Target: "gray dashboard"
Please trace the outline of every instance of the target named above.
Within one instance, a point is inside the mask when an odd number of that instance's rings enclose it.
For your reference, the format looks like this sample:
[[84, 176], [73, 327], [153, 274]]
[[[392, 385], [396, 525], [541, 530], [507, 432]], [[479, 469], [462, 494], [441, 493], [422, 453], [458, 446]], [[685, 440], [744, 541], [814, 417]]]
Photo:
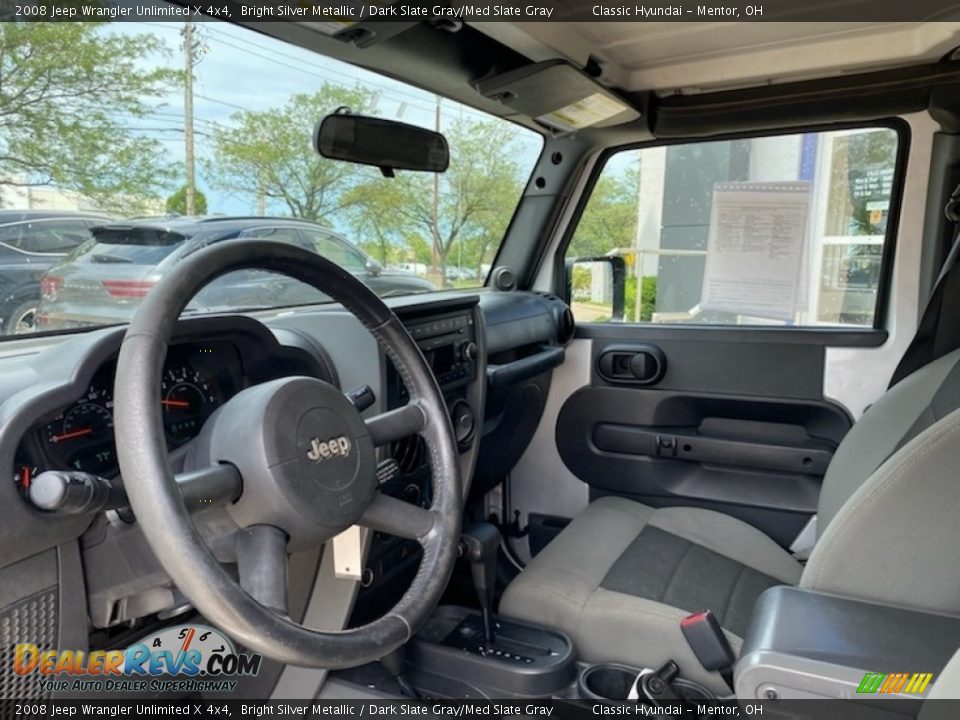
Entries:
[[[29, 505], [17, 483], [27, 462], [32, 470], [63, 469], [43, 441], [77, 432], [73, 425], [63, 428], [70, 409], [112, 384], [112, 369], [124, 332], [124, 327], [110, 327], [54, 338], [13, 341], [0, 348], [0, 465], [15, 482], [0, 483], [0, 499], [6, 511], [0, 526], [0, 570], [50, 550], [62, 547], [88, 533], [88, 547], [104, 540], [104, 516], [47, 514]], [[367, 384], [378, 398], [370, 413], [387, 409], [389, 366], [370, 334], [351, 315], [335, 305], [260, 313], [255, 317], [231, 315], [182, 318], [167, 357], [197, 358], [204, 349], [219, 348], [220, 354], [197, 361], [209, 368], [232, 363], [228, 383], [217, 392], [221, 402], [243, 387], [285, 375], [306, 374], [331, 382], [344, 391]], [[466, 402], [478, 418], [484, 418], [489, 357], [493, 368], [513, 367], [509, 377], [520, 381], [531, 372], [543, 372], [546, 366], [531, 365], [530, 359], [550, 355], [549, 366], [561, 362], [569, 311], [558, 299], [537, 293], [447, 292], [389, 299], [388, 304], [406, 322], [460, 309], [474, 313], [477, 323], [478, 377], [456, 391], [457, 397]], [[463, 450], [462, 460], [465, 479], [471, 476], [480, 441]], [[177, 448], [171, 448], [171, 459], [176, 467]], [[104, 475], [117, 472], [109, 462]], [[104, 615], [99, 623], [113, 622]], [[127, 557], [124, 564], [136, 564]]]

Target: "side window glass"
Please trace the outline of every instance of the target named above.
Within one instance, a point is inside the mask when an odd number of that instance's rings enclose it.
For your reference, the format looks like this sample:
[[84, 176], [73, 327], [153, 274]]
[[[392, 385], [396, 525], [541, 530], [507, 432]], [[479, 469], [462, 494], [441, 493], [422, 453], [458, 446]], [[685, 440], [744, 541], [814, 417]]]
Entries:
[[25, 252], [43, 254], [66, 254], [92, 237], [87, 225], [82, 220], [65, 220], [61, 221], [42, 221], [18, 223], [5, 228], [0, 228], [0, 241]]
[[899, 135], [889, 128], [861, 128], [654, 147], [621, 152], [611, 157], [599, 176], [566, 253], [572, 307], [579, 322], [618, 322], [798, 326], [873, 327], [887, 237]]
[[69, 252], [92, 237], [87, 224], [80, 220], [66, 220], [46, 223], [46, 233], [38, 235], [39, 243], [36, 252], [47, 253], [64, 254]]
[[0, 227], [0, 242], [11, 247], [16, 248], [20, 248], [20, 240], [22, 225], [20, 222], [6, 226]]

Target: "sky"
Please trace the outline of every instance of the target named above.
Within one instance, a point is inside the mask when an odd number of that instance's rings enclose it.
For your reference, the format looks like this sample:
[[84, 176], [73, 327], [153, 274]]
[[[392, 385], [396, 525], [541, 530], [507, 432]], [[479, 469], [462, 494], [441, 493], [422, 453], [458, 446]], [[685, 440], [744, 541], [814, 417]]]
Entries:
[[[196, 168], [197, 186], [207, 196], [209, 213], [251, 214], [256, 212], [255, 200], [210, 187], [204, 176], [202, 159], [209, 156], [213, 144], [211, 134], [219, 126], [233, 126], [231, 116], [243, 110], [262, 110], [284, 106], [291, 95], [316, 91], [325, 80], [351, 87], [358, 83], [378, 93], [373, 114], [433, 128], [436, 100], [434, 94], [260, 34], [246, 28], [218, 22], [195, 23], [195, 38], [199, 41], [201, 58], [195, 67], [194, 100]], [[160, 102], [150, 118], [131, 122], [130, 127], [143, 128], [142, 134], [163, 144], [171, 159], [182, 163], [184, 158], [183, 119], [184, 98], [182, 90], [175, 90]], [[134, 35], [149, 33], [160, 39], [168, 49], [168, 55], [155, 54], [147, 59], [148, 64], [182, 68], [181, 36], [183, 22], [160, 22], [114, 23], [104, 28], [103, 32]], [[442, 100], [442, 117], [452, 120], [459, 116], [484, 120], [491, 116], [449, 100]], [[522, 131], [524, 150], [520, 159], [531, 169], [541, 146], [541, 140], [534, 132]], [[318, 118], [304, 118], [304, 133], [308, 138]], [[284, 214], [284, 206], [267, 206], [268, 213]]]

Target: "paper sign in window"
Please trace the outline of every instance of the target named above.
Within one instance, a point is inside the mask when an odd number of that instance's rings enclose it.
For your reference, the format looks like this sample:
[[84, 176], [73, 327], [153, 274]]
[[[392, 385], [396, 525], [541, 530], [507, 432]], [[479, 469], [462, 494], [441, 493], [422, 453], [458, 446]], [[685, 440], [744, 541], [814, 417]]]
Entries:
[[810, 182], [730, 182], [715, 184], [714, 190], [700, 309], [729, 312], [739, 315], [792, 322], [798, 309], [806, 304], [805, 278], [808, 261], [805, 255], [808, 236], [808, 217], [811, 199]]

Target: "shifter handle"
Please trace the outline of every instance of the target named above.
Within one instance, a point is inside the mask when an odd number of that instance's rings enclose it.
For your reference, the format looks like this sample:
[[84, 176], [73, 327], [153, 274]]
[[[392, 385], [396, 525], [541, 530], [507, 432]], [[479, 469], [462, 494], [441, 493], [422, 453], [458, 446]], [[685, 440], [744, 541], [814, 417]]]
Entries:
[[470, 525], [463, 530], [460, 548], [461, 554], [471, 565], [471, 571], [483, 614], [486, 643], [492, 643], [494, 639], [492, 617], [494, 599], [496, 587], [496, 560], [501, 538], [499, 530], [492, 524], [487, 522], [481, 522]]

